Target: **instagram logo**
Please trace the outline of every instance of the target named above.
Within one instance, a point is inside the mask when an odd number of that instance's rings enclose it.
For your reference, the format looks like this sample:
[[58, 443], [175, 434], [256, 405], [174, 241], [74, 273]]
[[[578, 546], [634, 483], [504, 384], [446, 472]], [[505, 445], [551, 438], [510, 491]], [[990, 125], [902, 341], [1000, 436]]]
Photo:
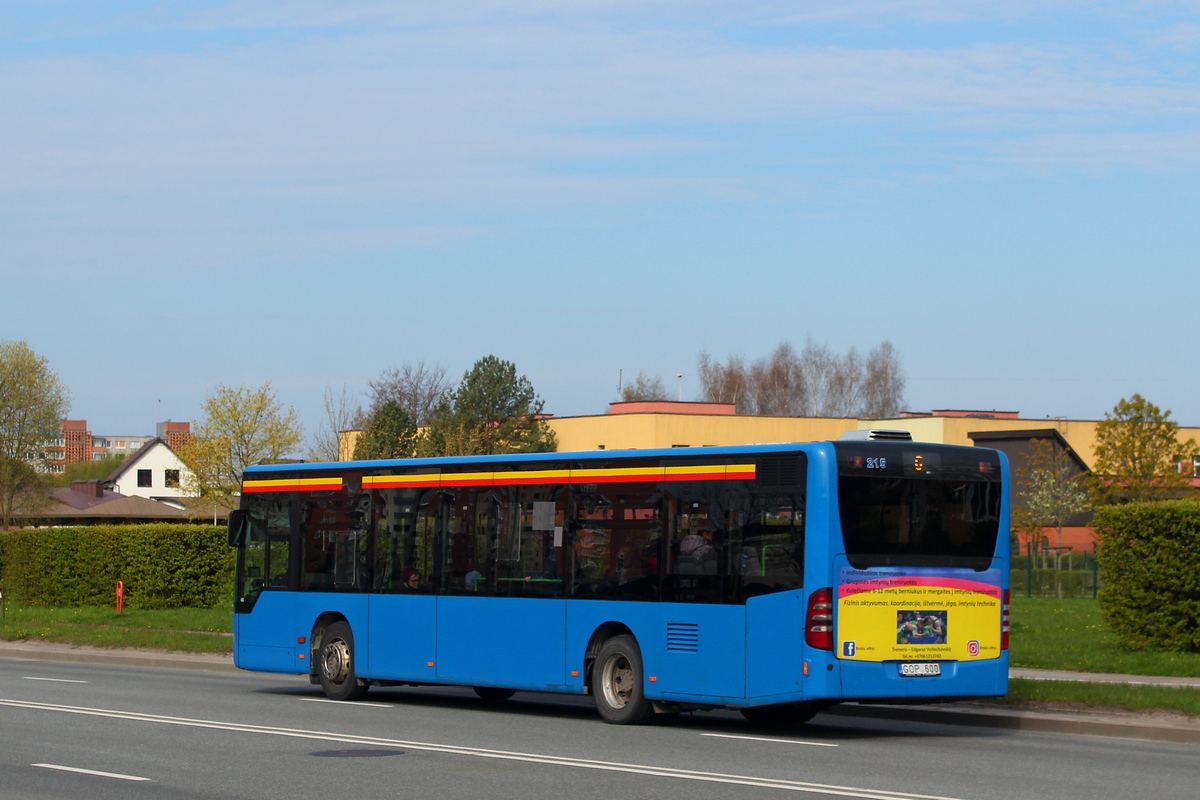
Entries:
[[971, 656], [978, 656], [980, 651], [979, 644], [978, 640], [972, 640], [967, 643], [968, 654]]

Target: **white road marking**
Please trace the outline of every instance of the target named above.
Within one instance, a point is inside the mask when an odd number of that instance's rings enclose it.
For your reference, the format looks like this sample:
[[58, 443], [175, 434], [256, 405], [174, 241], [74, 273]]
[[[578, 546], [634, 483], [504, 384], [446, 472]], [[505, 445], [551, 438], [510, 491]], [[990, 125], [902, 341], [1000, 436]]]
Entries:
[[744, 775], [701, 772], [673, 768], [518, 752], [310, 730], [273, 727], [250, 724], [175, 717], [98, 708], [81, 707], [5, 699], [0, 699], [1, 706], [178, 726], [287, 737], [292, 738], [384, 747], [531, 763], [725, 784], [773, 788], [787, 791], [875, 800], [961, 800], [956, 798]]
[[24, 676], [23, 679], [36, 681], [57, 682], [84, 684], [90, 683], [85, 680], [60, 679], [44, 677]]
[[145, 777], [136, 776], [85, 769], [66, 766], [42, 763], [31, 764], [31, 766], [61, 771], [91, 775], [95, 776], [135, 781], [151, 781], [152, 779]]
[[394, 704], [384, 704], [354, 701], [356, 702], [349, 703], [342, 701], [337, 701], [326, 698], [315, 698], [303, 697], [299, 699], [309, 702], [330, 703], [340, 705], [347, 707], [364, 707], [387, 708], [394, 708]]
[[767, 737], [760, 737], [711, 733], [703, 733], [702, 736], [721, 738], [769, 742], [785, 744], [792, 744], [825, 747], [837, 747], [840, 745], [833, 743], [824, 743], [787, 739]]

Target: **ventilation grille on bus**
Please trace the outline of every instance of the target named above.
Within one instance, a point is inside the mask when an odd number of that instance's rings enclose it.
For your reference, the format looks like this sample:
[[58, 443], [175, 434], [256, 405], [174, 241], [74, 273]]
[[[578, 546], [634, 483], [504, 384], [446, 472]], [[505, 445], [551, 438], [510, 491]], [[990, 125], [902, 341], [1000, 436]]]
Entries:
[[759, 484], [763, 486], [796, 486], [799, 481], [799, 458], [793, 454], [784, 456], [765, 456], [761, 458], [757, 468], [757, 476]]
[[912, 441], [911, 431], [891, 429], [868, 429], [862, 430], [845, 431], [838, 440], [861, 441]]
[[699, 652], [699, 636], [698, 623], [667, 623], [667, 650], [677, 652]]

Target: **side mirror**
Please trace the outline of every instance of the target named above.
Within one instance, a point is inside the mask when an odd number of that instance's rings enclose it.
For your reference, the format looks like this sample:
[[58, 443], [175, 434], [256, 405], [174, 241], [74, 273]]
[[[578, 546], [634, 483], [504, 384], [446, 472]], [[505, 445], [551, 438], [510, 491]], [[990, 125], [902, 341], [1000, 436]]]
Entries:
[[238, 509], [230, 512], [228, 516], [227, 527], [227, 542], [230, 547], [239, 547], [244, 543], [249, 522], [248, 517], [245, 511]]

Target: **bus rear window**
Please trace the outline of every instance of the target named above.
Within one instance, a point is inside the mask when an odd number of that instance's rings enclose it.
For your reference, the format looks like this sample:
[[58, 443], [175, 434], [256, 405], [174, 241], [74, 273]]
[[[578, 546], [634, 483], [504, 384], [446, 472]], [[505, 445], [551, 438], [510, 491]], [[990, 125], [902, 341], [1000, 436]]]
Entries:
[[997, 455], [992, 451], [970, 448], [950, 448], [913, 445], [882, 447], [876, 444], [837, 444], [839, 459], [838, 496], [841, 525], [847, 558], [855, 568], [889, 565], [965, 567], [980, 570], [990, 567], [998, 539], [1001, 504], [1001, 472]]

